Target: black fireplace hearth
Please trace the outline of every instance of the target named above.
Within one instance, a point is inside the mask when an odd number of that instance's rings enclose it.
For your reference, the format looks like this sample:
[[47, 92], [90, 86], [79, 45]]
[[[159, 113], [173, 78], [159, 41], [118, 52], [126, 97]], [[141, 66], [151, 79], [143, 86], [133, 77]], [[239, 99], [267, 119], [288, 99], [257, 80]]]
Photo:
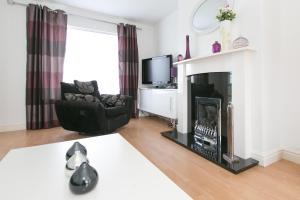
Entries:
[[200, 145], [195, 141], [193, 133], [184, 134], [180, 133], [175, 130], [174, 131], [162, 132], [161, 134], [165, 137], [190, 150], [191, 151], [216, 164], [221, 167], [235, 174], [238, 174], [244, 171], [257, 165], [258, 161], [251, 158], [247, 159], [243, 159], [239, 157], [239, 162], [232, 163], [228, 163], [227, 161], [223, 159], [222, 154], [226, 152], [225, 144], [227, 143], [226, 139], [223, 135], [222, 140], [221, 151], [216, 153], [205, 147]]

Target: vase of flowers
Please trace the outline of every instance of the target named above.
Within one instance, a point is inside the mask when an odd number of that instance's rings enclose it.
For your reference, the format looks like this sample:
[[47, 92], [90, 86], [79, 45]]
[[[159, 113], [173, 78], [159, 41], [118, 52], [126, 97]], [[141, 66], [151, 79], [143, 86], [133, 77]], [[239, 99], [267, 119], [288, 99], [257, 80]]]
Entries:
[[221, 8], [219, 11], [219, 13], [216, 17], [220, 23], [220, 27], [221, 41], [222, 51], [231, 49], [231, 39], [232, 21], [236, 18], [236, 14], [233, 10], [229, 5], [226, 5], [225, 8]]

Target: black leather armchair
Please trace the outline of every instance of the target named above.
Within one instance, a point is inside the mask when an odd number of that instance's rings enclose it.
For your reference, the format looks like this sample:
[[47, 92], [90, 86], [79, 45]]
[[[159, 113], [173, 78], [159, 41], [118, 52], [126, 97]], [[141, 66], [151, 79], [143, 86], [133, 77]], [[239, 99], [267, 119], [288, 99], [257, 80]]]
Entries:
[[[123, 105], [110, 107], [106, 106], [105, 103], [97, 100], [97, 102], [79, 101], [70, 101], [65, 98], [65, 93], [70, 93], [81, 94], [75, 86], [74, 84], [65, 83], [61, 82], [61, 88], [62, 100], [56, 101], [55, 105], [57, 116], [62, 127], [68, 130], [91, 134], [104, 134], [113, 132], [114, 130], [127, 124], [131, 118], [132, 102], [132, 98], [129, 96], [122, 96], [123, 101], [124, 101]], [[93, 95], [100, 100], [102, 95], [99, 94], [98, 90], [97, 81], [92, 81], [92, 82], [96, 89]]]

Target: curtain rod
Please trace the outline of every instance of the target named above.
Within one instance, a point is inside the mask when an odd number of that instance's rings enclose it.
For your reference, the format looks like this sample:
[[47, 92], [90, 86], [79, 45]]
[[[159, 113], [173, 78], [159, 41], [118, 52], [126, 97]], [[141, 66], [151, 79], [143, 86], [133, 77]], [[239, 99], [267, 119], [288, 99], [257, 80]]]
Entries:
[[[79, 17], [85, 18], [91, 20], [105, 23], [109, 24], [118, 25], [118, 23], [109, 21], [108, 20], [104, 20], [91, 17], [84, 16], [76, 14], [66, 12], [67, 15]], [[27, 6], [29, 4], [17, 2], [13, 0], [7, 0], [8, 4], [15, 5], [23, 6]], [[142, 30], [142, 28], [138, 27], [135, 28], [138, 30]]]

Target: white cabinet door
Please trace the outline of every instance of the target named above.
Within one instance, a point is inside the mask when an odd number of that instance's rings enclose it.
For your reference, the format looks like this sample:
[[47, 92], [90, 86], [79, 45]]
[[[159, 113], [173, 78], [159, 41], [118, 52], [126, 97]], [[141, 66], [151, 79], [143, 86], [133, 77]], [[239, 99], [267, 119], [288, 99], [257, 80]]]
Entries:
[[177, 109], [176, 102], [177, 92], [176, 90], [158, 89], [140, 89], [139, 108], [141, 110], [148, 112], [165, 117], [175, 119], [177, 118], [177, 114], [176, 109]]
[[172, 102], [173, 100], [172, 93], [171, 91], [159, 90], [153, 90], [152, 93], [153, 93], [152, 100], [155, 105], [153, 107], [153, 111], [154, 113], [162, 116], [171, 118], [172, 108], [173, 110]]
[[147, 112], [151, 112], [152, 108], [153, 110], [152, 95], [152, 90], [148, 89], [140, 89], [139, 92], [140, 93], [139, 98], [140, 96], [139, 101], [139, 109]]

